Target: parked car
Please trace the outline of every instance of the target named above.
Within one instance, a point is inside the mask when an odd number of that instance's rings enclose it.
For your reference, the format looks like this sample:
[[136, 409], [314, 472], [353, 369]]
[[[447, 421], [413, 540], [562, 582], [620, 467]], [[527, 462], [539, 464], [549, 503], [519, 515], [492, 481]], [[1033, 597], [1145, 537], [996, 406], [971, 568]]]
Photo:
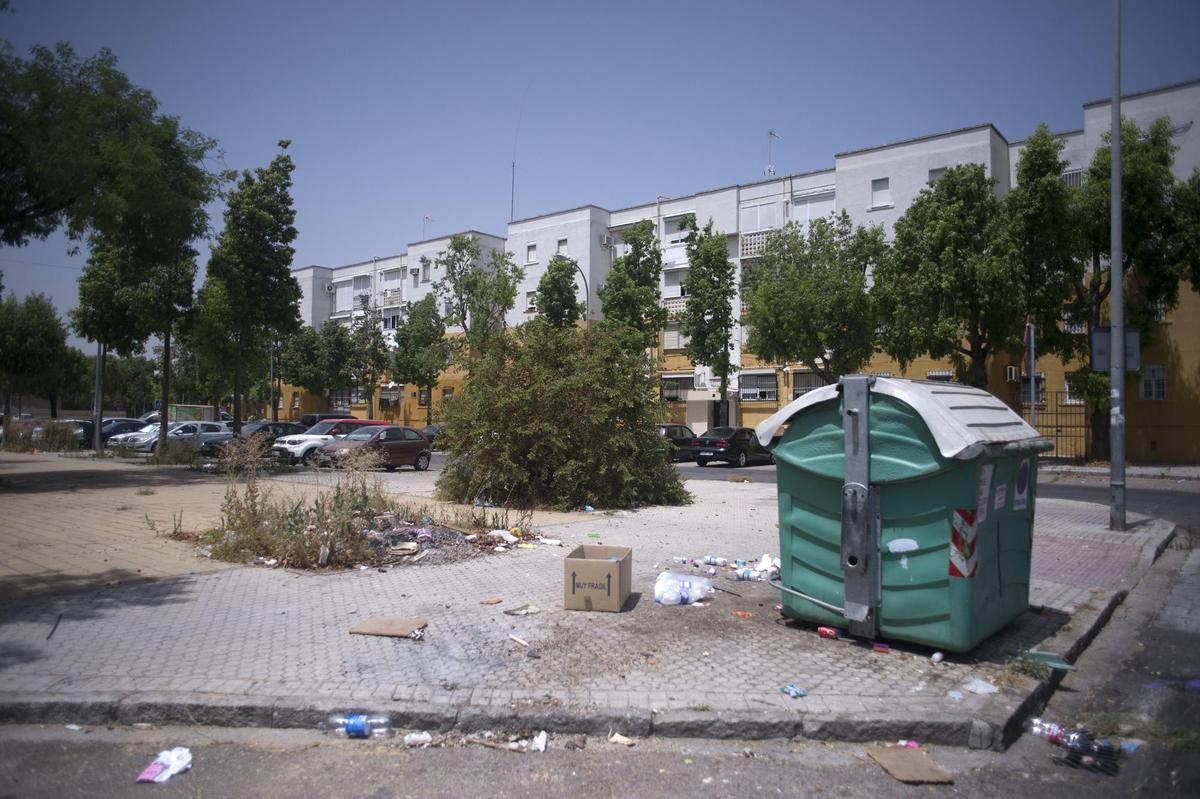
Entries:
[[658, 427], [659, 433], [665, 440], [670, 448], [670, 458], [671, 462], [680, 461], [695, 461], [695, 451], [691, 443], [696, 437], [694, 432], [687, 426], [678, 424], [660, 424]]
[[402, 465], [411, 465], [417, 472], [428, 469], [431, 458], [430, 443], [420, 432], [413, 428], [390, 425], [364, 426], [352, 431], [343, 437], [324, 444], [316, 455], [317, 463], [324, 465], [334, 465], [355, 450], [369, 450], [378, 452], [386, 470], [391, 471]]
[[381, 420], [363, 420], [350, 418], [324, 420], [319, 422], [301, 434], [290, 435], [276, 439], [272, 447], [272, 455], [291, 463], [299, 462], [312, 463], [320, 447], [336, 438], [340, 438], [364, 426], [380, 426], [389, 424]]
[[149, 422], [144, 424], [136, 430], [130, 432], [114, 434], [104, 443], [108, 447], [123, 447], [132, 448], [134, 440], [149, 436], [157, 438], [159, 429], [159, 422]]
[[80, 448], [87, 448], [91, 446], [92, 441], [93, 419], [52, 419], [33, 427], [30, 431], [30, 436], [33, 441], [41, 441], [45, 435], [45, 424], [51, 424], [69, 426], [74, 427], [73, 434], [74, 438]]
[[704, 466], [713, 461], [721, 461], [744, 467], [752, 462], [767, 463], [774, 463], [774, 457], [770, 450], [761, 444], [752, 428], [717, 427], [692, 440], [691, 445], [694, 451], [697, 465]]
[[146, 426], [146, 423], [139, 419], [126, 417], [117, 417], [113, 418], [106, 418], [101, 427], [101, 436], [102, 442], [106, 444], [113, 436], [125, 433], [134, 432], [139, 430]]
[[[280, 437], [303, 434], [307, 429], [299, 423], [260, 421], [246, 424], [242, 426], [241, 433], [242, 438], [256, 437], [264, 440], [269, 448]], [[221, 456], [221, 450], [235, 437], [231, 429], [226, 432], [208, 439], [200, 447], [200, 454], [206, 456]]]
[[300, 424], [307, 429], [322, 421], [343, 419], [347, 418], [345, 413], [310, 413], [301, 415]]
[[428, 441], [431, 447], [435, 445], [437, 437], [444, 428], [446, 426], [442, 424], [431, 424], [426, 426], [419, 431]]

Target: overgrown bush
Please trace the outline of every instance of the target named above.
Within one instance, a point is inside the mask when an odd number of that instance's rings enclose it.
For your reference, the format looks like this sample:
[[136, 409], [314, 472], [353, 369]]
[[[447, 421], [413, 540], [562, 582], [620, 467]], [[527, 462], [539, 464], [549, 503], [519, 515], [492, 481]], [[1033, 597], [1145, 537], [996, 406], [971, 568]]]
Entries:
[[574, 327], [555, 328], [541, 320], [535, 320], [506, 335], [470, 364], [470, 377], [462, 393], [444, 404], [445, 428], [438, 434], [449, 455], [437, 483], [440, 499], [521, 508], [627, 507], [650, 504], [684, 504], [690, 502], [656, 427], [663, 416], [656, 372], [641, 346], [631, 346], [628, 328], [606, 322], [585, 331]]
[[34, 449], [51, 452], [79, 450], [79, 442], [74, 436], [75, 425], [49, 421], [42, 425], [39, 437], [33, 436], [31, 427], [22, 425], [9, 425], [3, 438], [3, 449], [15, 452], [27, 452]]
[[189, 444], [168, 440], [159, 443], [146, 462], [158, 465], [187, 465], [194, 464], [198, 459], [198, 452]]

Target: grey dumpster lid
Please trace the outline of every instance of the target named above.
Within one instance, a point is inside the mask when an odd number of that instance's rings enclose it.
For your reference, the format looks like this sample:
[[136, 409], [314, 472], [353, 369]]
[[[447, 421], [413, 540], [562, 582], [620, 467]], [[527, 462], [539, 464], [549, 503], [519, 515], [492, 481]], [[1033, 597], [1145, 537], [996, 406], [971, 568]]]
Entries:
[[[988, 392], [968, 386], [952, 383], [879, 377], [875, 379], [872, 391], [894, 397], [913, 408], [926, 424], [944, 458], [974, 459], [986, 446], [1038, 438], [1039, 434], [1008, 406]], [[756, 431], [760, 441], [769, 442], [779, 427], [807, 408], [837, 398], [839, 385], [829, 385], [806, 393], [789, 404], [758, 425]]]

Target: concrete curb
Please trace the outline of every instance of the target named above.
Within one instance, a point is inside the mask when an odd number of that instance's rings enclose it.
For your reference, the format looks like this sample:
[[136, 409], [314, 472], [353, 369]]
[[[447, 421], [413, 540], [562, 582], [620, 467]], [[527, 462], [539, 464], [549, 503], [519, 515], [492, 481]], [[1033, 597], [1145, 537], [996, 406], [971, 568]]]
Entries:
[[[1148, 479], [1175, 480], [1200, 480], [1200, 467], [1192, 466], [1126, 466], [1126, 476]], [[1108, 477], [1110, 473], [1110, 468], [1106, 466], [1084, 466], [1064, 464], [1050, 464], [1043, 462], [1039, 464], [1039, 474], [1075, 474]]]

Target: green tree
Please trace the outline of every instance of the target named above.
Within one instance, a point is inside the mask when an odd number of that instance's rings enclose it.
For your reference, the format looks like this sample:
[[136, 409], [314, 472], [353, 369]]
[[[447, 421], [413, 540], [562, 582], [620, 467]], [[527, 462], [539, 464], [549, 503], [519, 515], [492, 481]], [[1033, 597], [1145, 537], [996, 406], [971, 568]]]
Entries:
[[208, 226], [204, 208], [224, 175], [208, 171], [205, 161], [215, 149], [215, 141], [182, 127], [176, 118], [159, 114], [157, 102], [151, 93], [133, 85], [117, 67], [117, 59], [108, 49], [81, 61], [67, 43], [52, 48], [34, 47], [28, 61], [0, 50], [0, 119], [4, 119], [0, 152], [0, 243], [17, 246], [48, 235], [63, 226], [72, 239], [99, 232], [134, 252], [145, 263], [172, 257], [178, 242], [195, 240]]
[[138, 356], [111, 357], [105, 369], [104, 404], [108, 407], [115, 407], [116, 401], [120, 399], [125, 409], [125, 415], [134, 416], [139, 415], [152, 407], [156, 392], [155, 363], [154, 359]]
[[793, 223], [768, 235], [760, 263], [754, 269], [752, 282], [744, 279], [745, 323], [749, 329], [747, 347], [766, 362], [802, 362], [810, 366], [826, 384], [862, 368], [873, 354], [874, 332], [873, 308], [866, 284], [867, 272], [885, 259], [887, 247], [881, 227], [854, 228], [846, 211], [826, 219], [814, 219], [806, 232]]
[[352, 380], [349, 371], [353, 347], [350, 330], [337, 321], [329, 320], [319, 329], [305, 326], [284, 340], [280, 356], [280, 374], [286, 382], [304, 388], [313, 394], [326, 395], [328, 390], [348, 386]]
[[621, 234], [622, 241], [628, 248], [627, 253], [615, 259], [606, 282], [597, 291], [606, 319], [618, 322], [640, 333], [642, 348], [654, 346], [667, 320], [667, 310], [662, 306], [660, 284], [662, 268], [662, 256], [652, 220], [644, 220], [633, 225]]
[[208, 279], [220, 281], [224, 285], [232, 322], [227, 334], [233, 349], [235, 431], [240, 432], [247, 363], [252, 353], [261, 352], [268, 341], [287, 336], [300, 326], [298, 306], [302, 291], [290, 270], [294, 249], [291, 245], [297, 235], [291, 188], [294, 163], [286, 151], [290, 141], [279, 141], [281, 151], [267, 167], [243, 172], [228, 199], [224, 218], [225, 226], [219, 237], [208, 267]]
[[1076, 287], [1082, 277], [1082, 265], [1078, 257], [1077, 196], [1061, 177], [1068, 164], [1061, 156], [1065, 143], [1042, 124], [1026, 141], [1017, 164], [1017, 184], [1002, 200], [1002, 227], [1008, 246], [1020, 263], [1024, 311], [1036, 325], [1036, 348], [1038, 353], [1055, 354], [1068, 358], [1079, 352], [1081, 339], [1064, 324], [1064, 316], [1085, 318], [1084, 310], [1074, 302]]
[[1183, 272], [1190, 282], [1194, 291], [1200, 292], [1200, 169], [1196, 169], [1187, 180], [1176, 184], [1172, 197], [1172, 203], [1176, 225], [1175, 234], [1172, 240], [1172, 261], [1183, 266]]
[[574, 325], [582, 316], [584, 305], [576, 300], [576, 293], [578, 286], [575, 280], [577, 262], [556, 253], [551, 259], [545, 272], [539, 282], [536, 294], [537, 315], [556, 328]]
[[60, 360], [50, 365], [51, 369], [48, 375], [47, 394], [50, 404], [51, 417], [56, 418], [63, 409], [77, 410], [88, 407], [93, 387], [92, 379], [93, 360], [76, 347], [65, 347]]
[[[412, 383], [420, 389], [427, 389], [431, 398], [440, 375], [450, 364], [452, 355], [449, 344], [445, 338], [446, 326], [437, 308], [437, 298], [432, 294], [428, 294], [417, 303], [406, 303], [403, 318], [396, 327], [394, 335], [396, 345], [392, 365], [392, 379], [402, 383]], [[432, 401], [427, 406], [427, 424], [432, 424]]]
[[917, 357], [926, 353], [934, 358], [950, 357], [961, 379], [973, 386], [987, 387], [987, 363], [997, 350], [1018, 348], [1025, 305], [1021, 262], [1002, 234], [1000, 204], [982, 164], [970, 164], [950, 168], [933, 187], [924, 189], [895, 225], [892, 257], [882, 260], [874, 274], [875, 283], [872, 294], [879, 312], [881, 348], [905, 368]]
[[11, 397], [12, 393], [44, 395], [50, 393], [56, 381], [57, 366], [65, 356], [66, 344], [66, 330], [50, 299], [41, 293], [32, 293], [20, 302], [11, 292], [0, 305], [0, 388], [4, 395], [4, 417], [6, 421], [11, 417]]
[[493, 248], [486, 263], [481, 261], [481, 250], [477, 238], [465, 235], [454, 235], [446, 249], [434, 260], [445, 276], [434, 285], [434, 291], [447, 306], [446, 325], [462, 327], [463, 333], [462, 342], [457, 342], [459, 352], [469, 364], [471, 358], [484, 352], [489, 344], [505, 331], [505, 314], [514, 307], [518, 285], [525, 275], [523, 269], [516, 265], [511, 254]]
[[597, 507], [630, 507], [647, 504], [682, 504], [690, 501], [656, 431], [661, 414], [657, 375], [645, 351], [628, 347], [628, 328], [608, 320], [586, 330], [573, 327], [555, 327], [540, 319], [535, 319], [496, 339], [475, 364], [476, 370], [459, 396], [445, 407], [446, 428], [438, 435], [448, 450], [448, 464], [437, 480], [439, 497], [456, 502], [487, 501], [504, 507], [577, 509], [589, 503]]
[[693, 214], [687, 214], [681, 222], [681, 228], [691, 231], [686, 239], [688, 270], [684, 285], [687, 297], [684, 311], [680, 318], [680, 334], [687, 337], [686, 354], [693, 363], [709, 367], [720, 382], [719, 391], [723, 407], [727, 400], [729, 377], [736, 368], [731, 359], [732, 335], [734, 325], [733, 302], [736, 293], [735, 266], [728, 256], [726, 237], [723, 233], [714, 231], [711, 219], [701, 230]]
[[360, 300], [360, 312], [354, 317], [350, 336], [352, 344], [349, 370], [352, 380], [363, 392], [366, 397], [368, 409], [368, 418], [374, 418], [374, 397], [378, 388], [379, 380], [390, 361], [390, 348], [382, 330], [382, 316], [379, 310], [371, 305], [369, 297], [363, 296]]

